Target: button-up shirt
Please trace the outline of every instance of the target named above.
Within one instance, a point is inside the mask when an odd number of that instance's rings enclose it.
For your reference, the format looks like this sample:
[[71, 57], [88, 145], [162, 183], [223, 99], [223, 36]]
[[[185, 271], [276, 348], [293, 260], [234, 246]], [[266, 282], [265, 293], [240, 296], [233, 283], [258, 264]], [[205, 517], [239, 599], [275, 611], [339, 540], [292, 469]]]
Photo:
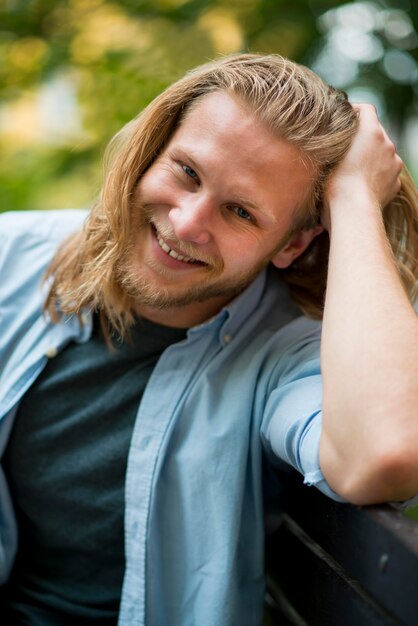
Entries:
[[[167, 348], [158, 361], [140, 403], [130, 445], [125, 485], [125, 542], [126, 564], [119, 620], [119, 626], [221, 626], [253, 626], [261, 621], [264, 587], [263, 561], [265, 512], [264, 458], [274, 465], [291, 465], [302, 473], [306, 482], [337, 498], [323, 478], [317, 459], [321, 426], [320, 324], [301, 316], [274, 268], [268, 269], [212, 319], [188, 330], [186, 339]], [[0, 456], [4, 449], [21, 398], [45, 366], [69, 341], [86, 342], [91, 335], [91, 317], [87, 311], [81, 320], [69, 315], [55, 325], [41, 312], [47, 286], [41, 286], [42, 276], [62, 238], [81, 228], [86, 215], [83, 211], [52, 211], [0, 214]], [[17, 534], [11, 502], [4, 474], [0, 472], [0, 582], [6, 580], [16, 551]]]

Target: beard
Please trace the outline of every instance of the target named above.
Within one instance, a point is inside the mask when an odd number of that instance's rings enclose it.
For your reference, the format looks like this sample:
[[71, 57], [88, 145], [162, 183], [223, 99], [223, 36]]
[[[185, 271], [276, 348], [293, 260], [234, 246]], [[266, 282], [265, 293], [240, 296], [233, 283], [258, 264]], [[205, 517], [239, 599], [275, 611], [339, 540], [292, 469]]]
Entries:
[[260, 267], [238, 278], [216, 279], [211, 273], [201, 277], [198, 283], [193, 285], [177, 286], [175, 292], [173, 288], [165, 287], [150, 280], [149, 271], [143, 271], [135, 265], [135, 260], [128, 258], [125, 263], [122, 259], [118, 272], [120, 285], [134, 303], [153, 308], [163, 309], [179, 308], [197, 302], [204, 302], [212, 299], [221, 298], [230, 301], [244, 290], [257, 276], [267, 263], [263, 263]]
[[[252, 268], [246, 272], [223, 278], [224, 264], [221, 260], [202, 255], [200, 249], [189, 243], [177, 240], [169, 228], [155, 223], [152, 207], [135, 207], [132, 226], [132, 235], [115, 269], [118, 283], [131, 300], [134, 307], [138, 305], [164, 310], [183, 307], [196, 302], [203, 302], [213, 299], [222, 299], [226, 302], [231, 300], [242, 292], [270, 262], [274, 252], [267, 255]], [[175, 285], [170, 284], [173, 274], [151, 258], [145, 264], [139, 260], [141, 234], [145, 234], [152, 229], [157, 230], [162, 237], [171, 240], [185, 255], [197, 260], [199, 265], [194, 275], [185, 275], [184, 287], [178, 279]]]

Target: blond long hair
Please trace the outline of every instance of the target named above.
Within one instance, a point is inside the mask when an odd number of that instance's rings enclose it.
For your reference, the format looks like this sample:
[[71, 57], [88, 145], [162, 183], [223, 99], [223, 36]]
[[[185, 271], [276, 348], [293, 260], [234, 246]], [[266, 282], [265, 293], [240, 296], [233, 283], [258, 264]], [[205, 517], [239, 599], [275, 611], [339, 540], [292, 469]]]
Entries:
[[[358, 118], [344, 93], [326, 85], [318, 76], [305, 67], [277, 55], [242, 54], [229, 57], [200, 66], [169, 87], [138, 116], [123, 128], [111, 141], [106, 156], [106, 172], [102, 190], [90, 213], [84, 228], [61, 245], [46, 272], [51, 284], [45, 307], [55, 322], [60, 317], [56, 312], [79, 315], [84, 307], [97, 311], [115, 329], [123, 335], [132, 320], [133, 303], [118, 282], [115, 269], [129, 239], [131, 222], [131, 198], [138, 180], [164, 148], [187, 110], [204, 95], [220, 89], [237, 97], [277, 136], [297, 146], [315, 165], [317, 178], [308, 203], [299, 219], [298, 228], [307, 228], [319, 222], [324, 186], [329, 175], [346, 154], [358, 127]], [[385, 228], [405, 287], [411, 298], [415, 297], [418, 271], [418, 214], [415, 185], [406, 171], [402, 175], [402, 188], [395, 198], [383, 211]], [[305, 313], [314, 318], [322, 318], [330, 240], [326, 232], [315, 239], [305, 253], [290, 267], [280, 271], [282, 279], [288, 283], [291, 295]]]

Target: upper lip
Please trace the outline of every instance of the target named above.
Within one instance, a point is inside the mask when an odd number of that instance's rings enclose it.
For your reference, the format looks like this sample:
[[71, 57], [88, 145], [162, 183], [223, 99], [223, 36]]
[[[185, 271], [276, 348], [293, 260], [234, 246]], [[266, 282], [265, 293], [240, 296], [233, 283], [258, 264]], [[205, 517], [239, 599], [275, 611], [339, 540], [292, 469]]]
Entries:
[[166, 239], [159, 231], [156, 225], [152, 223], [153, 228], [154, 228], [157, 239], [161, 239], [166, 245], [178, 255], [182, 257], [181, 260], [189, 262], [192, 261], [199, 263], [207, 263], [195, 257], [190, 255], [183, 251], [175, 245], [169, 240]]

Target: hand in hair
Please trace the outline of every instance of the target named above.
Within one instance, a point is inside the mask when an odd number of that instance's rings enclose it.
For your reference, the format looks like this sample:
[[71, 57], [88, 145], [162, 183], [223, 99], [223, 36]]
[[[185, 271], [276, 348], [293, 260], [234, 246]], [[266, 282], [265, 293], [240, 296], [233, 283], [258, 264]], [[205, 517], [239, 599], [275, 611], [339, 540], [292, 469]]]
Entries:
[[396, 152], [396, 148], [385, 131], [378, 118], [374, 106], [367, 104], [357, 104], [353, 106], [358, 111], [359, 125], [357, 133], [350, 148], [345, 157], [328, 181], [325, 197], [323, 221], [326, 228], [330, 230], [332, 219], [329, 208], [330, 206], [339, 207], [338, 198], [352, 198], [368, 196], [380, 210], [392, 200], [400, 190], [401, 186], [400, 175], [404, 164]]
[[[418, 422], [417, 417], [418, 395], [418, 319], [409, 299], [402, 278], [410, 273], [412, 281], [416, 281], [415, 242], [417, 235], [417, 195], [412, 183], [407, 185], [407, 171], [401, 172], [403, 163], [379, 122], [374, 108], [368, 105], [358, 105], [359, 129], [347, 154], [330, 178], [326, 192], [330, 230], [330, 248], [321, 350], [321, 364], [323, 376], [323, 428], [320, 447], [320, 464], [325, 477], [336, 492], [357, 504], [369, 504], [391, 500], [404, 500], [418, 493]], [[399, 217], [397, 230], [404, 236], [403, 248], [397, 247], [398, 257], [393, 254], [389, 238]], [[397, 265], [401, 250], [411, 269]], [[411, 219], [407, 221], [401, 211], [401, 206], [409, 206]]]

